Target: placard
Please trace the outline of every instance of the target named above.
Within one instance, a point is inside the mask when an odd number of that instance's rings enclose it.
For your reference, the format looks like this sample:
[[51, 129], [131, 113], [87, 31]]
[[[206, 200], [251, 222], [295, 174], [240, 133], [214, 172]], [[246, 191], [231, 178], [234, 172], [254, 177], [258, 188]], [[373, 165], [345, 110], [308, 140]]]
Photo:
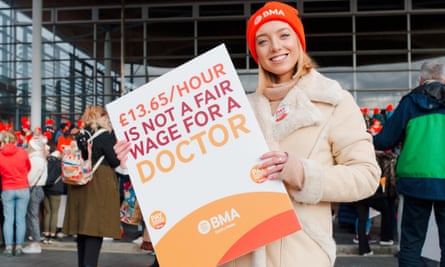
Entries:
[[257, 167], [260, 162], [259, 157], [269, 149], [249, 104], [241, 83], [224, 44], [222, 44], [129, 93], [106, 106], [117, 137], [121, 140], [128, 140], [132, 145], [127, 164], [133, 185], [160, 264], [164, 267], [188, 266], [193, 267], [213, 267], [233, 259], [300, 229], [300, 225], [282, 181], [265, 180], [261, 171]]

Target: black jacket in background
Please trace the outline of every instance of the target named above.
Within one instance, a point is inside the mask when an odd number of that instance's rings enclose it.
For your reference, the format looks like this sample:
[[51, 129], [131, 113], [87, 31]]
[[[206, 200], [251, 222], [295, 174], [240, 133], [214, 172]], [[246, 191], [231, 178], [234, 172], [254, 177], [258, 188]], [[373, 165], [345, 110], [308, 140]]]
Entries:
[[61, 176], [61, 159], [59, 159], [53, 156], [49, 156], [48, 159], [48, 173], [47, 184], [48, 185], [44, 186], [44, 191], [46, 195], [59, 195], [66, 194], [67, 190], [66, 184], [62, 181]]

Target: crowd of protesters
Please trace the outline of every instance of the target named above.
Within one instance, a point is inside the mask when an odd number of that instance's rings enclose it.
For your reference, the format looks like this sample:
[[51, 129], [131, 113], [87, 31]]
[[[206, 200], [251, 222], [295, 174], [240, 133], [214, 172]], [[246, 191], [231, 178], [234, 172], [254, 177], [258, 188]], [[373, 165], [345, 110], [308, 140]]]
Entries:
[[368, 129], [369, 132], [373, 135], [374, 135], [380, 132], [382, 128], [385, 123], [393, 113], [393, 104], [389, 103], [385, 108], [374, 107], [371, 112], [370, 108], [366, 107], [361, 107], [361, 111], [366, 122]]
[[[42, 252], [40, 243], [51, 243], [56, 237], [57, 230], [61, 228], [59, 217], [63, 217], [58, 210], [63, 211], [62, 199], [66, 192], [66, 186], [61, 180], [61, 161], [63, 146], [70, 143], [78, 129], [67, 122], [62, 123], [59, 128], [55, 128], [53, 119], [46, 120], [44, 127], [37, 127], [31, 129], [28, 117], [23, 117], [19, 126], [20, 130], [15, 130], [12, 124], [0, 122], [1, 157], [0, 172], [2, 195], [1, 199], [3, 211], [0, 216], [2, 217], [2, 238], [5, 246], [4, 255], [9, 256], [18, 256], [22, 254], [37, 254]], [[25, 241], [30, 241], [29, 246], [23, 246]]]
[[[67, 186], [61, 178], [61, 162], [64, 146], [69, 146], [79, 132], [82, 125], [81, 120], [74, 124], [69, 121], [64, 121], [56, 128], [53, 119], [47, 119], [44, 126], [31, 129], [29, 118], [25, 117], [20, 120], [19, 130], [14, 130], [15, 127], [11, 124], [0, 122], [0, 177], [2, 189], [0, 208], [4, 211], [0, 211], [0, 239], [5, 247], [3, 254], [7, 256], [19, 256], [23, 254], [38, 254], [42, 252], [41, 244], [50, 244], [67, 235], [62, 230], [67, 200]], [[142, 238], [142, 221], [139, 232], [141, 236], [134, 241], [143, 249], [153, 253], [153, 247], [148, 238]], [[121, 189], [121, 202], [125, 190]], [[78, 238], [75, 234], [72, 238]], [[121, 235], [125, 234], [122, 229]]]

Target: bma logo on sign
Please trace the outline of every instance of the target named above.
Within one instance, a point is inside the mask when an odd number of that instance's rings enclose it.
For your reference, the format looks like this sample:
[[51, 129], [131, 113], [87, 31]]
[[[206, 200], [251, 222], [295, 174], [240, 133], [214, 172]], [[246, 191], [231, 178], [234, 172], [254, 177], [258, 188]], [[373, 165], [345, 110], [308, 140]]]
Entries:
[[212, 230], [218, 230], [219, 233], [221, 229], [225, 229], [229, 228], [234, 225], [234, 221], [237, 219], [241, 218], [240, 214], [236, 211], [237, 210], [233, 208], [231, 209], [226, 211], [220, 214], [210, 217], [208, 220], [203, 220], [199, 222], [198, 227], [198, 231], [202, 234], [207, 234]]

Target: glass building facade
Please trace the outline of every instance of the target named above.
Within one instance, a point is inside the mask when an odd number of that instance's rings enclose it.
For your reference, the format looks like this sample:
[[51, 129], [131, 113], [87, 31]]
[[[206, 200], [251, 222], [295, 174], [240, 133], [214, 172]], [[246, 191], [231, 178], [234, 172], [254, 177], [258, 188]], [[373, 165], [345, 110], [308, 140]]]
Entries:
[[[226, 45], [246, 91], [252, 93], [255, 89], [258, 67], [250, 57], [245, 39], [246, 21], [251, 14], [263, 5], [265, 1], [145, 1], [141, 0], [69, 1], [42, 0], [42, 59], [41, 66], [42, 124], [50, 117], [58, 123], [64, 120], [77, 121], [86, 106], [93, 104], [103, 105], [222, 43]], [[286, 2], [298, 8], [305, 28], [307, 43], [307, 51], [318, 63], [320, 72], [340, 82], [342, 86], [353, 94], [360, 106], [384, 108], [389, 103], [396, 105], [401, 97], [417, 84], [418, 73], [421, 62], [430, 59], [445, 59], [445, 0], [299, 0]], [[33, 29], [31, 0], [0, 1], [0, 120], [18, 123], [22, 117], [29, 116], [31, 111], [31, 97], [34, 91], [32, 83], [32, 41]]]

